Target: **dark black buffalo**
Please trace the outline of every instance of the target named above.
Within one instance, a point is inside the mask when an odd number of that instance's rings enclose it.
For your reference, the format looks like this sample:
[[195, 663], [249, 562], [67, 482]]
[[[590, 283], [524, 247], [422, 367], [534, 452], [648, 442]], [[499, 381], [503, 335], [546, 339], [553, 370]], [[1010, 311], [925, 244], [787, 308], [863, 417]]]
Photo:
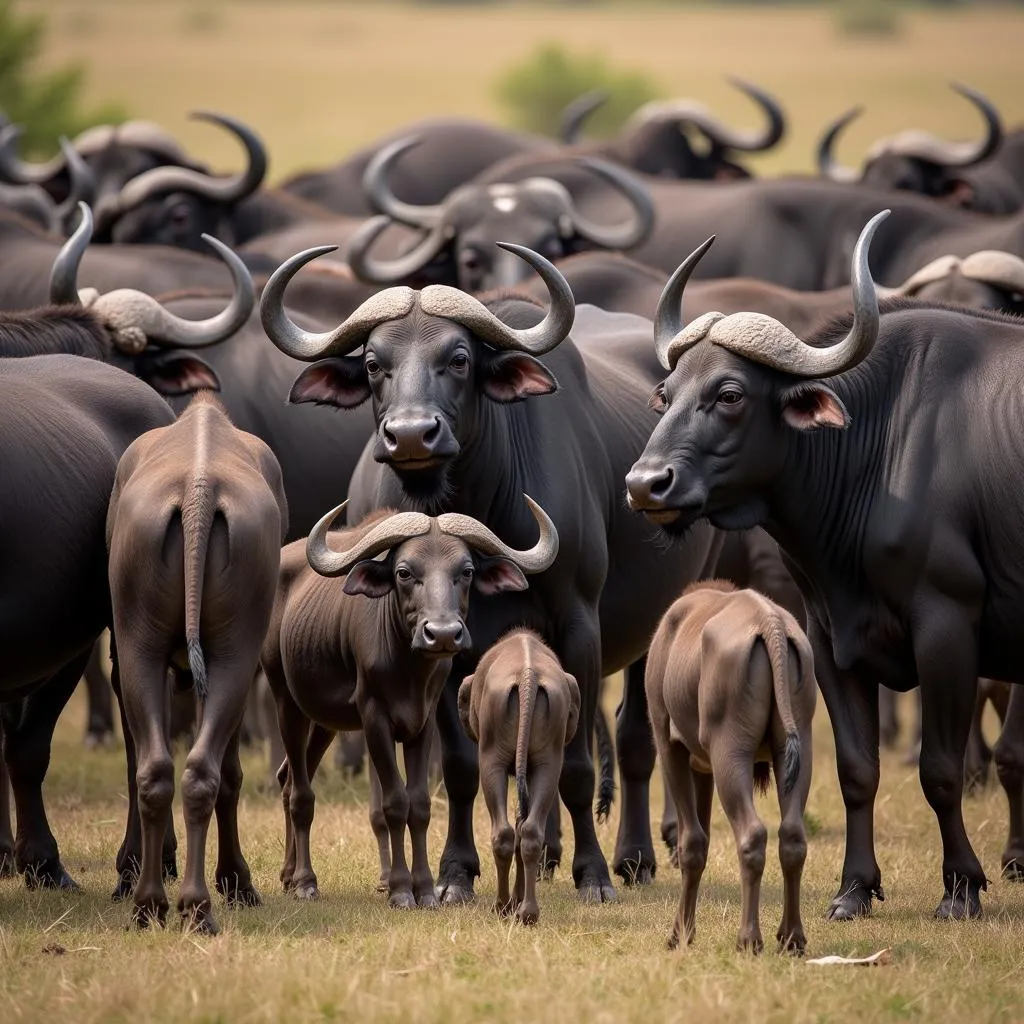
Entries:
[[[986, 878], [967, 837], [962, 817], [963, 764], [979, 675], [1024, 683], [1024, 645], [1018, 625], [1024, 592], [1024, 492], [1006, 484], [1024, 474], [1017, 430], [1024, 387], [1024, 326], [1015, 317], [891, 299], [879, 311], [868, 265], [868, 246], [885, 213], [874, 218], [858, 241], [853, 260], [854, 316], [837, 320], [804, 343], [773, 319], [756, 314], [708, 314], [685, 326], [679, 309], [683, 287], [710, 240], [683, 263], [667, 287], [656, 317], [656, 349], [669, 374], [651, 398], [663, 417], [626, 480], [631, 504], [672, 533], [705, 519], [724, 530], [763, 525], [782, 547], [805, 598], [818, 678], [835, 734], [840, 782], [847, 811], [847, 846], [841, 886], [829, 914], [843, 919], [869, 912], [873, 895], [882, 898], [881, 874], [873, 852], [873, 806], [878, 784], [878, 682], [903, 690], [920, 684], [924, 711], [920, 775], [925, 795], [938, 817], [942, 839], [944, 895], [936, 916], [952, 919], [979, 915]], [[1024, 875], [1024, 705], [1016, 688], [995, 757], [1011, 806], [1011, 836], [1001, 862], [1010, 878]]]
[[92, 202], [95, 192], [95, 180], [88, 166], [67, 141], [62, 138], [59, 143], [66, 160], [70, 181], [68, 195], [59, 204], [39, 185], [34, 183], [16, 184], [0, 183], [0, 208], [11, 211], [25, 218], [44, 231], [63, 236], [77, 217], [77, 206], [80, 201]]
[[858, 182], [877, 188], [913, 191], [957, 205], [989, 213], [1008, 213], [1020, 209], [1024, 193], [1008, 170], [992, 159], [1002, 144], [1003, 132], [998, 111], [984, 96], [972, 89], [955, 84], [951, 87], [977, 106], [985, 122], [985, 136], [979, 142], [949, 142], [923, 131], [911, 130], [877, 141], [868, 152], [861, 170], [843, 167], [836, 162], [833, 153], [836, 141], [844, 129], [863, 112], [861, 106], [850, 109], [829, 126], [819, 144], [817, 156], [819, 171], [825, 178], [844, 183]]
[[[282, 267], [264, 289], [261, 308], [268, 337], [292, 356], [315, 362], [294, 382], [289, 401], [355, 408], [371, 399], [376, 428], [348, 488], [353, 519], [382, 506], [452, 511], [474, 516], [514, 544], [527, 540], [531, 525], [514, 496], [522, 489], [544, 505], [560, 533], [559, 561], [522, 595], [502, 597], [470, 613], [474, 655], [459, 662], [438, 712], [449, 806], [449, 834], [438, 880], [448, 903], [468, 898], [480, 868], [473, 841], [472, 808], [478, 784], [475, 748], [460, 727], [456, 706], [457, 688], [479, 654], [513, 624], [531, 626], [543, 634], [581, 684], [585, 723], [568, 749], [560, 792], [572, 816], [576, 842], [573, 875], [578, 888], [589, 899], [608, 899], [614, 894], [593, 827], [594, 770], [590, 755], [599, 678], [641, 659], [656, 621], [681, 586], [710, 569], [716, 544], [712, 532], [700, 528], [685, 545], [666, 552], [653, 543], [650, 528], [625, 512], [617, 476], [634, 459], [653, 421], [643, 410], [644, 397], [657, 378], [657, 365], [642, 344], [649, 321], [575, 305], [567, 285], [547, 259], [511, 245], [547, 282], [552, 306], [546, 316], [528, 299], [493, 297], [483, 303], [450, 287], [394, 288], [378, 293], [335, 330], [313, 335], [290, 324], [280, 305], [286, 282], [321, 250], [300, 254]], [[627, 693], [640, 710], [637, 742], [619, 744], [624, 787], [639, 784], [643, 800], [633, 800], [617, 847], [616, 864], [625, 874], [628, 860], [652, 874], [654, 863], [646, 785], [655, 759], [642, 701], [642, 663], [627, 675]], [[529, 400], [556, 391], [558, 396], [547, 401]], [[559, 850], [557, 837], [550, 837], [556, 862]]]
[[[576, 207], [567, 189], [556, 181], [538, 176], [513, 183], [467, 184], [458, 188], [440, 204], [422, 207], [399, 200], [390, 186], [391, 169], [401, 154], [421, 144], [417, 138], [405, 138], [381, 150], [368, 165], [363, 183], [376, 209], [385, 216], [372, 219], [348, 242], [347, 259], [357, 277], [378, 284], [421, 284], [429, 282], [456, 285], [466, 291], [481, 291], [503, 286], [514, 286], [529, 277], [529, 268], [511, 253], [497, 247], [499, 239], [526, 246], [554, 261], [585, 248], [629, 249], [643, 242], [653, 227], [654, 211], [645, 187], [630, 173], [603, 160], [582, 158], [581, 167], [609, 185], [629, 205], [628, 215], [617, 223], [585, 217]], [[390, 260], [371, 255], [375, 242], [393, 221], [425, 232], [421, 241], [404, 255]]]
[[730, 128], [709, 112], [703, 104], [690, 100], [653, 101], [638, 109], [615, 137], [603, 142], [579, 143], [585, 119], [607, 99], [607, 93], [592, 93], [582, 97], [564, 112], [561, 135], [563, 141], [573, 146], [571, 153], [607, 159], [648, 175], [665, 177], [724, 181], [751, 177], [749, 170], [735, 160], [736, 154], [760, 153], [773, 148], [783, 140], [786, 128], [784, 113], [777, 101], [757, 86], [737, 78], [729, 78], [731, 83], [760, 106], [767, 118], [767, 125], [762, 130], [746, 131]]

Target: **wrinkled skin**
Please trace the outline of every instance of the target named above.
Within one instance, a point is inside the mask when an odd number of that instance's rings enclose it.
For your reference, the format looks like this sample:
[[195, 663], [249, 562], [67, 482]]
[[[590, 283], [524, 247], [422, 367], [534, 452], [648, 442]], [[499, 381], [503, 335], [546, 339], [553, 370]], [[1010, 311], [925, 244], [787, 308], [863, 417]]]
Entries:
[[[943, 847], [943, 897], [935, 914], [941, 918], [977, 917], [986, 878], [964, 830], [961, 808], [964, 757], [979, 674], [1024, 683], [1024, 651], [1013, 623], [1024, 592], [1024, 567], [1017, 538], [1024, 513], [1021, 494], [1004, 486], [1008, 468], [1021, 460], [1009, 439], [1024, 376], [1019, 322], [990, 314], [935, 309], [895, 302], [884, 305], [879, 340], [863, 366], [826, 382], [800, 381], [703, 342], [684, 354], [654, 399], [664, 416], [626, 481], [632, 503], [672, 531], [705, 516], [718, 527], [736, 529], [761, 524], [777, 539], [804, 594], [819, 683], [835, 730], [839, 776], [847, 811], [847, 845], [841, 887], [829, 913], [843, 920], [869, 911], [873, 894], [881, 897], [881, 874], [874, 856], [873, 805], [878, 783], [878, 682], [903, 690], [919, 683], [922, 695], [921, 786], [938, 819]], [[1021, 715], [1015, 689], [1003, 745], [1001, 776], [1010, 798], [1012, 828], [1003, 863], [1015, 865], [1020, 847], [1021, 747], [1014, 714]], [[967, 407], [976, 429], [965, 435], [949, 428]], [[944, 380], [938, 392], [921, 382]]]

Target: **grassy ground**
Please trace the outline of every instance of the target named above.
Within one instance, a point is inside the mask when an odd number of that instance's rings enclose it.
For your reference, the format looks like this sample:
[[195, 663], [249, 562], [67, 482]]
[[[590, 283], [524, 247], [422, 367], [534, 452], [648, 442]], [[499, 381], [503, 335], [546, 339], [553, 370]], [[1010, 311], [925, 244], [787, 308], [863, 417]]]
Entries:
[[1024, 94], [1019, 87], [1024, 11], [1007, 7], [934, 15], [916, 11], [902, 16], [903, 33], [890, 38], [839, 36], [834, 15], [829, 9], [669, 8], [639, 4], [577, 11], [538, 4], [466, 9], [312, 0], [20, 0], [24, 9], [45, 10], [51, 20], [47, 61], [78, 60], [88, 65], [90, 97], [123, 101], [136, 116], [157, 119], [217, 166], [237, 167], [237, 146], [212, 129], [188, 123], [185, 112], [201, 106], [232, 113], [257, 127], [268, 141], [274, 177], [337, 160], [351, 149], [415, 118], [454, 113], [499, 120], [491, 85], [500, 72], [552, 39], [577, 52], [603, 51], [615, 64], [645, 70], [670, 94], [699, 98], [733, 124], [748, 125], [757, 118], [749, 102], [723, 81], [728, 72], [748, 77], [776, 94], [791, 115], [791, 132], [785, 146], [757, 164], [762, 171], [810, 170], [816, 140], [825, 123], [855, 103], [867, 104], [867, 115], [851, 128], [839, 154], [855, 162], [874, 138], [907, 127], [928, 128], [955, 138], [976, 136], [978, 115], [946, 87], [949, 80], [964, 81], [988, 93], [1012, 125], [1024, 121]]
[[[825, 923], [822, 914], [837, 885], [844, 825], [827, 719], [819, 716], [815, 780], [808, 810], [812, 826], [804, 894], [810, 956], [833, 953], [861, 955], [892, 946], [894, 965], [882, 969], [814, 967], [770, 953], [757, 960], [732, 951], [739, 919], [738, 871], [730, 832], [716, 808], [710, 860], [698, 913], [697, 944], [680, 954], [663, 949], [678, 894], [678, 876], [664, 864], [653, 887], [621, 891], [617, 905], [579, 906], [566, 870], [541, 888], [542, 923], [532, 931], [500, 921], [488, 910], [494, 891], [493, 866], [485, 849], [476, 906], [432, 912], [394, 913], [372, 889], [377, 876], [375, 845], [368, 826], [365, 783], [348, 783], [332, 769], [319, 784], [313, 851], [324, 900], [303, 906], [278, 891], [282, 830], [278, 800], [260, 791], [262, 763], [249, 760], [240, 819], [245, 850], [267, 904], [259, 910], [228, 911], [217, 903], [223, 933], [215, 939], [194, 938], [175, 927], [153, 933], [126, 932], [127, 908], [109, 902], [125, 804], [121, 751], [84, 752], [80, 745], [82, 706], [75, 702], [61, 723], [48, 789], [49, 808], [68, 866], [85, 888], [81, 894], [28, 893], [15, 881], [0, 882], [0, 1021], [268, 1021], [340, 1020], [561, 1022], [642, 1020], [818, 1022], [912, 1020], [1021, 1021], [1024, 1017], [1024, 888], [996, 880], [987, 894], [982, 922], [940, 925], [929, 918], [938, 898], [938, 836], [913, 771], [887, 755], [876, 819], [887, 900], [870, 920], [841, 925]], [[1002, 794], [995, 789], [967, 806], [968, 829], [990, 874], [996, 875], [1007, 814]], [[767, 799], [760, 804], [771, 834], [762, 908], [762, 929], [773, 937], [781, 908], [781, 878], [774, 849], [777, 812]], [[445, 803], [438, 793], [429, 849], [436, 864], [444, 837]], [[488, 826], [482, 809], [477, 818], [477, 840], [487, 843]], [[610, 856], [615, 824], [598, 828]]]

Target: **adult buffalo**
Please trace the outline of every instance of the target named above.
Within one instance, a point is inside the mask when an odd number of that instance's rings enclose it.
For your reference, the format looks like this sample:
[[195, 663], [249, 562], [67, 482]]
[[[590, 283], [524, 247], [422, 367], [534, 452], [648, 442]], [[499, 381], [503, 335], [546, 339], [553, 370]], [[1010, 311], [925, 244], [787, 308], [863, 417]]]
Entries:
[[913, 191], [957, 205], [989, 213], [1008, 213], [1020, 209], [1024, 196], [1020, 186], [1006, 169], [992, 159], [1002, 144], [1003, 132], [998, 111], [982, 94], [965, 86], [953, 84], [952, 88], [975, 105], [985, 121], [985, 136], [977, 142], [948, 142], [926, 132], [912, 130], [879, 140], [870, 148], [860, 171], [836, 163], [833, 152], [837, 139], [846, 127], [862, 113], [863, 107], [853, 107], [830, 125], [819, 142], [817, 160], [820, 174], [834, 181], [846, 183], [859, 182], [876, 188]]
[[785, 136], [786, 126], [783, 110], [776, 100], [758, 86], [731, 76], [729, 81], [758, 105], [766, 115], [767, 123], [763, 129], [743, 131], [727, 126], [702, 104], [684, 99], [650, 102], [639, 108], [613, 138], [602, 142], [578, 142], [585, 119], [605, 101], [608, 93], [592, 93], [582, 97], [566, 110], [562, 125], [562, 140], [573, 146], [572, 154], [604, 158], [651, 176], [724, 181], [751, 177], [750, 171], [736, 160], [736, 155], [765, 152], [777, 146]]
[[[869, 222], [855, 248], [852, 267], [854, 315], [832, 323], [804, 343], [779, 323], [763, 315], [710, 313], [684, 327], [679, 304], [686, 281], [711, 240], [686, 259], [667, 286], [654, 323], [657, 353], [668, 374], [651, 399], [663, 417], [626, 480], [631, 505], [672, 533], [705, 519], [725, 530], [762, 524], [784, 549], [805, 598], [818, 678], [835, 734], [839, 777], [847, 812], [847, 843], [841, 886], [829, 915], [843, 920], [869, 912], [873, 895], [882, 898], [881, 875], [874, 853], [873, 808], [878, 782], [878, 682], [903, 690], [920, 684], [924, 712], [920, 774], [923, 790], [939, 821], [943, 848], [941, 918], [976, 917], [986, 879], [964, 829], [962, 814], [963, 763], [979, 674], [1024, 683], [1024, 645], [1016, 625], [1024, 593], [1021, 537], [1024, 496], [1005, 482], [1024, 472], [1013, 429], [1024, 384], [1024, 329], [1015, 317], [893, 300], [879, 310], [868, 264], [868, 246], [886, 212]], [[995, 755], [1011, 807], [1010, 839], [1001, 860], [1008, 877], [1024, 874], [1024, 704], [1017, 686]]]
[[[458, 724], [457, 688], [483, 651], [513, 625], [528, 625], [546, 636], [567, 670], [577, 677], [583, 697], [583, 725], [568, 748], [559, 791], [572, 817], [575, 836], [574, 880], [583, 897], [602, 900], [614, 895], [593, 826], [594, 770], [590, 755], [599, 678], [641, 660], [658, 617], [685, 583], [709, 571], [718, 546], [712, 530], [698, 527], [685, 544], [666, 552], [653, 543], [652, 528], [624, 510], [617, 481], [638, 452], [654, 421], [643, 410], [644, 397], [658, 376], [657, 364], [642, 345], [649, 321], [574, 305], [571, 291], [552, 263], [528, 249], [510, 245], [547, 283], [551, 306], [545, 315], [529, 300], [497, 296], [483, 302], [446, 286], [388, 289], [376, 295], [333, 331], [313, 335], [291, 323], [280, 305], [289, 278], [324, 249], [299, 254], [280, 268], [263, 291], [261, 310], [268, 337], [291, 356], [315, 362], [294, 382], [289, 401], [354, 408], [371, 399], [376, 426], [348, 488], [353, 522], [379, 506], [469, 514], [513, 544], [525, 544], [533, 527], [517, 494], [529, 492], [549, 513], [560, 535], [560, 559], [523, 594], [505, 595], [473, 609], [469, 626], [474, 641], [473, 652], [457, 661], [438, 712], [449, 806], [449, 833], [438, 880], [443, 900], [454, 903], [470, 898], [480, 865], [473, 841], [472, 810], [478, 784], [475, 747]], [[627, 673], [627, 691], [637, 709], [637, 742], [619, 744], [624, 787], [640, 784], [644, 800], [634, 802], [615, 860], [624, 873], [626, 859], [638, 859], [653, 873], [653, 850], [646, 790], [654, 755], [643, 699], [642, 663]], [[557, 400], [533, 400], [558, 390]]]
[[[418, 138], [404, 138], [381, 150], [367, 166], [363, 184], [376, 209], [385, 216], [372, 219], [348, 241], [347, 260], [360, 279], [378, 284], [433, 282], [456, 285], [466, 291], [481, 291], [502, 286], [515, 286], [529, 277], [529, 268], [510, 253], [497, 248], [496, 243], [503, 239], [531, 248], [554, 260], [586, 248], [628, 249], [645, 241], [654, 226], [654, 211], [646, 189], [634, 175], [604, 160], [585, 158], [579, 164], [613, 189], [629, 205], [627, 216], [617, 223], [588, 218], [577, 209], [567, 189], [556, 181], [538, 176], [513, 183], [467, 184], [459, 187], [440, 204], [428, 206], [415, 205], [399, 200], [390, 186], [390, 171], [401, 154], [420, 145]], [[393, 221], [424, 232], [422, 240], [404, 255], [389, 260], [371, 255], [375, 242]]]

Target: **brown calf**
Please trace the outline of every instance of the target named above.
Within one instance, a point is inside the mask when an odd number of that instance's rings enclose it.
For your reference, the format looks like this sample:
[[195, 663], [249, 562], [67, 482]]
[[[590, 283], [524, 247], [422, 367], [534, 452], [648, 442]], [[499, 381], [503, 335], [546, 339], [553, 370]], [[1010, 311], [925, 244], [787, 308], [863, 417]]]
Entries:
[[168, 668], [185, 684], [190, 673], [202, 710], [198, 733], [187, 758], [181, 781], [187, 844], [186, 866], [177, 907], [186, 923], [206, 932], [216, 932], [205, 875], [205, 845], [211, 815], [215, 808], [218, 827], [217, 887], [230, 903], [259, 904], [238, 839], [237, 805], [242, 779], [237, 736], [272, 608], [287, 514], [279, 462], [261, 440], [234, 427], [212, 393], [199, 393], [176, 423], [145, 433], [128, 448], [119, 463], [107, 521], [115, 681], [120, 684], [130, 736], [129, 771], [135, 759], [143, 858], [134, 896], [134, 919], [143, 927], [151, 918], [163, 923], [169, 906], [161, 874], [161, 850], [174, 792], [174, 766], [168, 743]]
[[792, 615], [754, 590], [739, 590], [720, 580], [691, 585], [663, 617], [650, 648], [645, 683], [656, 745], [666, 771], [682, 829], [679, 850], [683, 889], [669, 944], [674, 949], [683, 935], [688, 944], [694, 937], [697, 894], [707, 855], [712, 789], [716, 787], [737, 843], [742, 881], [742, 921], [737, 947], [760, 952], [763, 948], [759, 919], [759, 896], [768, 834], [754, 809], [754, 787], [767, 789], [770, 765], [774, 768], [782, 817], [779, 833], [779, 848], [784, 880], [784, 908], [777, 937], [783, 951], [803, 952], [806, 942], [799, 910], [800, 881], [807, 849], [802, 817], [811, 780], [811, 723], [817, 697], [810, 643]]
[[[534, 632], [522, 629], [509, 633], [484, 654], [474, 674], [466, 677], [459, 689], [458, 702], [460, 718], [468, 735], [479, 744], [481, 787], [490, 813], [492, 849], [497, 871], [496, 911], [503, 915], [514, 911], [522, 924], [533, 925], [540, 919], [536, 890], [547, 817], [558, 799], [558, 784], [564, 758], [564, 749], [575, 733], [580, 715], [580, 691], [575, 677], [564, 671], [556, 655]], [[507, 819], [507, 783], [509, 775], [515, 775], [518, 803], [516, 830], [512, 828]], [[509, 876], [513, 854], [516, 860], [515, 898], [509, 893]]]
[[[370, 760], [381, 785], [380, 804], [390, 840], [389, 904], [401, 908], [438, 905], [425, 846], [431, 806], [427, 772], [432, 717], [455, 655], [471, 648], [465, 621], [472, 587], [487, 595], [527, 589], [524, 574], [548, 569], [557, 554], [558, 540], [553, 523], [540, 507], [527, 498], [541, 535], [531, 551], [513, 551], [480, 523], [464, 515], [376, 512], [354, 528], [327, 533], [344, 504], [320, 520], [307, 539], [287, 546], [282, 553], [280, 579], [269, 633], [263, 647], [262, 664], [276, 700], [287, 760], [283, 794], [286, 826], [286, 859], [280, 876], [286, 889], [307, 900], [319, 896], [308, 847], [315, 798], [309, 782], [336, 732], [363, 728]], [[396, 758], [396, 742], [403, 743], [407, 782], [402, 780]], [[406, 862], [405, 839], [407, 825], [412, 839], [412, 870]]]

